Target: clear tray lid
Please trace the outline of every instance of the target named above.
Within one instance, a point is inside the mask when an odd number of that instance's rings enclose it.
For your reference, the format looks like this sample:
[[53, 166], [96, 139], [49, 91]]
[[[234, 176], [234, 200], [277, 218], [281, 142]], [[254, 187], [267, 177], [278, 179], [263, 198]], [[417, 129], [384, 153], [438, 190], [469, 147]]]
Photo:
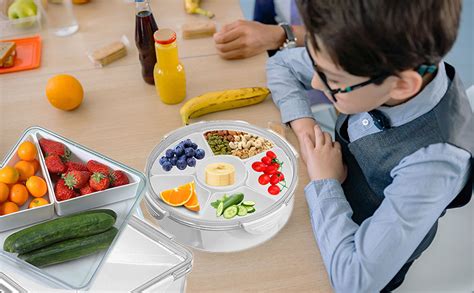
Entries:
[[[298, 155], [294, 148], [281, 136], [269, 129], [260, 128], [243, 121], [203, 121], [180, 128], [165, 135], [160, 142], [152, 151], [148, 158], [145, 171], [148, 182], [148, 187], [145, 197], [146, 208], [155, 218], [160, 219], [167, 217], [178, 223], [201, 230], [222, 231], [249, 227], [255, 224], [261, 225], [271, 225], [271, 220], [276, 213], [284, 208], [292, 198], [297, 185], [298, 178], [297, 173], [297, 161]], [[265, 156], [265, 151], [246, 159], [241, 159], [235, 156], [227, 155], [214, 155], [204, 137], [204, 133], [217, 130], [226, 130], [239, 131], [259, 136], [268, 140], [273, 143], [273, 150], [284, 162], [283, 169], [287, 182], [286, 188], [282, 189], [281, 193], [276, 196], [272, 196], [267, 193], [268, 186], [262, 186], [258, 184], [258, 174], [251, 169], [251, 164]], [[189, 138], [206, 151], [206, 157], [197, 163], [195, 168], [188, 168], [182, 171], [175, 167], [169, 172], [163, 171], [158, 161], [165, 153], [167, 149], [175, 147], [179, 142]], [[203, 181], [205, 165], [217, 161], [233, 161], [242, 160], [241, 166], [236, 166], [235, 182], [242, 179], [241, 183], [236, 183], [235, 188], [224, 190], [207, 186]], [[220, 198], [225, 194], [229, 194], [243, 192], [246, 200], [256, 201], [256, 212], [242, 217], [236, 217], [231, 220], [216, 216], [215, 208], [211, 207], [210, 203]], [[189, 211], [183, 207], [174, 207], [166, 204], [160, 197], [160, 190], [176, 187], [191, 180], [196, 181], [196, 190], [201, 209], [198, 213]], [[245, 168], [245, 175], [240, 179], [239, 169]]]
[[[186, 276], [192, 269], [192, 256], [191, 252], [173, 241], [154, 227], [134, 215], [122, 232], [106, 261], [92, 283], [85, 289], [97, 292], [127, 292], [164, 291], [172, 285], [174, 281]], [[47, 282], [39, 282], [29, 274], [11, 264], [7, 263], [2, 267], [3, 277], [0, 273], [0, 289], [2, 284], [8, 289], [7, 283], [18, 291], [22, 288], [28, 292], [53, 292], [60, 291], [55, 283]]]

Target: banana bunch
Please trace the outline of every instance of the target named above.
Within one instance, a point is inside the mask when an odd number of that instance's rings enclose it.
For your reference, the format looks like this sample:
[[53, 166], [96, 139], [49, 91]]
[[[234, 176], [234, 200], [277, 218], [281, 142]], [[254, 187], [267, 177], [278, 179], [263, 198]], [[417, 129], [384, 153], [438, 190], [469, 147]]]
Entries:
[[267, 88], [257, 87], [245, 88], [214, 92], [207, 93], [193, 98], [185, 103], [180, 110], [180, 114], [184, 125], [189, 124], [189, 119], [199, 117], [204, 115], [210, 113], [257, 104], [265, 100], [270, 92]]
[[214, 13], [200, 8], [200, 4], [201, 0], [184, 0], [185, 2], [185, 11], [189, 14], [198, 14], [206, 16], [209, 18], [213, 18], [214, 17]]

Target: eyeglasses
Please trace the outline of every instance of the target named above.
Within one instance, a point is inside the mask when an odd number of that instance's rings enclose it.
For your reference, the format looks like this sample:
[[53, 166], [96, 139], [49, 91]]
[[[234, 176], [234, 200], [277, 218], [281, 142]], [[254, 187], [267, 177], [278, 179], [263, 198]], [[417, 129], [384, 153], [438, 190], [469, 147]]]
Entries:
[[335, 95], [339, 93], [348, 93], [365, 86], [374, 83], [381, 81], [389, 75], [384, 74], [377, 76], [366, 81], [361, 83], [343, 88], [331, 89], [328, 82], [326, 75], [321, 71], [319, 69], [309, 50], [308, 35], [305, 35], [305, 47], [309, 57], [311, 61], [315, 72], [316, 72], [326, 88], [325, 93], [329, 95], [333, 98], [334, 102], [337, 102]]

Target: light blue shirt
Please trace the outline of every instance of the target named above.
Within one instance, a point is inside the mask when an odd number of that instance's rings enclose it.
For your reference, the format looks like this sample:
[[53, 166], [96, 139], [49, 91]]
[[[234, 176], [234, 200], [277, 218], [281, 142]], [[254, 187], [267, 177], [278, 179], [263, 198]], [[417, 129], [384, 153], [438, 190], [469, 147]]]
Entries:
[[[391, 171], [392, 182], [384, 191], [385, 198], [372, 217], [368, 218], [359, 226], [351, 218], [353, 212], [338, 181], [333, 179], [312, 181], [305, 187], [305, 192], [314, 233], [332, 285], [336, 292], [378, 292], [393, 278], [413, 252], [446, 207], [460, 191], [468, 179], [470, 168], [470, 155], [467, 151], [448, 144], [440, 143], [427, 146], [402, 159], [398, 165]], [[304, 92], [309, 86], [313, 73], [312, 67], [304, 47], [279, 52], [267, 62], [267, 81], [275, 103], [280, 109], [283, 123], [305, 117], [312, 117]], [[440, 63], [436, 77], [415, 97], [403, 104], [392, 107], [378, 107], [391, 121], [392, 126], [401, 126], [432, 110], [445, 94], [449, 83], [443, 63]], [[360, 138], [380, 131], [374, 124], [368, 112], [349, 116], [348, 133], [351, 142]]]

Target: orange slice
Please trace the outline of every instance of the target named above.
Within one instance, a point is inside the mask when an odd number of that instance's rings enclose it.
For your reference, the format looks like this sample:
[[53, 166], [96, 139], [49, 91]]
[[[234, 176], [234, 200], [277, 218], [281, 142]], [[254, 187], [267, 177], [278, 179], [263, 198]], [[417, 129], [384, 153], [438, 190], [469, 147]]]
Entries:
[[188, 202], [191, 198], [192, 197], [195, 185], [194, 181], [190, 182], [175, 188], [163, 191], [159, 194], [164, 202], [171, 206], [181, 206]]
[[198, 212], [200, 209], [200, 207], [197, 195], [195, 189], [196, 188], [193, 188], [193, 192], [191, 197], [188, 202], [187, 202], [183, 205], [188, 209], [192, 211], [194, 211]]

